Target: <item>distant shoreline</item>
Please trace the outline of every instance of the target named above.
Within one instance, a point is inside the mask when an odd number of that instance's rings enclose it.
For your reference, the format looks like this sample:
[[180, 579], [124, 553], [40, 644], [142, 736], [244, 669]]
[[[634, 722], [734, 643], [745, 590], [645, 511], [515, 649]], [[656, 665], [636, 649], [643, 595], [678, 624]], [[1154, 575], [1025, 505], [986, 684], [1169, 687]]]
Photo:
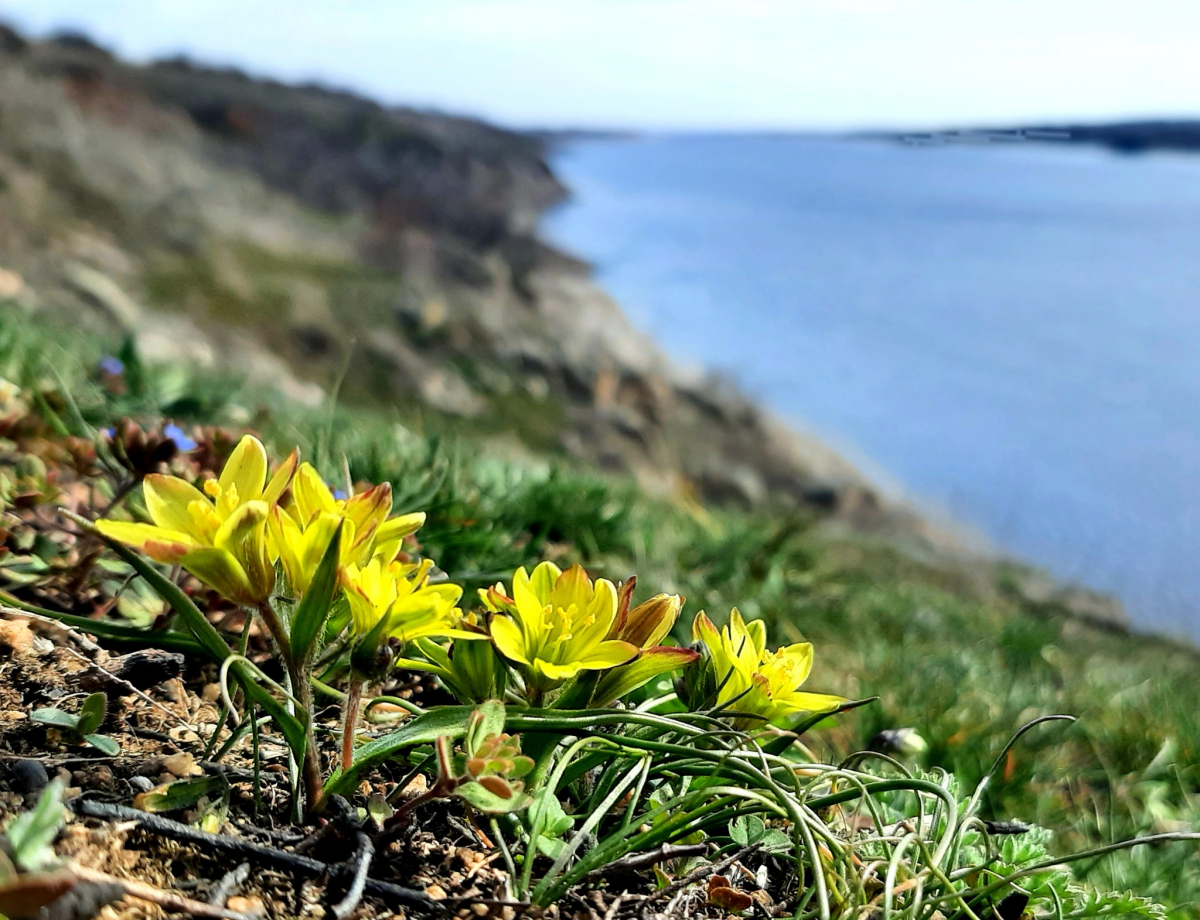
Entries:
[[829, 131], [797, 129], [731, 131], [602, 129], [547, 129], [527, 131], [527, 135], [551, 146], [581, 141], [626, 141], [665, 136], [728, 136], [788, 139], [793, 138], [840, 140], [878, 140], [898, 142], [915, 146], [940, 146], [949, 144], [984, 145], [1029, 142], [1035, 143], [1100, 147], [1116, 153], [1133, 154], [1156, 152], [1200, 152], [1200, 118], [1194, 119], [1153, 119], [1103, 123], [1059, 123], [1024, 126], [957, 128], [930, 130], [871, 130]]

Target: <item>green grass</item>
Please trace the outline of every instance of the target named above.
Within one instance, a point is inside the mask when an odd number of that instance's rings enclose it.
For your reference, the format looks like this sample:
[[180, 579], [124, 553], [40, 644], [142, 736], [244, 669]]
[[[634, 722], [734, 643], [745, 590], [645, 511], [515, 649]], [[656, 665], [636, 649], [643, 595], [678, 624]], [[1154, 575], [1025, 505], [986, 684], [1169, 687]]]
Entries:
[[[380, 409], [302, 410], [269, 393], [177, 368], [150, 368], [143, 392], [119, 398], [106, 395], [89, 378], [102, 346], [37, 326], [15, 311], [0, 313], [0, 375], [26, 386], [57, 386], [49, 367], [58, 368], [89, 422], [106, 425], [122, 415], [257, 428], [279, 454], [297, 444], [331, 477], [345, 454], [354, 477], [394, 484], [397, 511], [424, 509], [431, 515], [421, 537], [430, 555], [468, 590], [509, 575], [514, 567], [548, 557], [560, 562], [583, 561], [593, 573], [619, 579], [638, 574], [640, 596], [676, 590], [688, 598], [681, 626], [702, 608], [721, 623], [731, 606], [766, 619], [777, 642], [806, 637], [818, 647], [812, 688], [857, 697], [878, 694], [880, 702], [844, 716], [836, 726], [807, 737], [820, 754], [832, 758], [863, 748], [881, 728], [912, 727], [929, 742], [921, 767], [945, 767], [972, 789], [1020, 725], [1048, 713], [1070, 713], [1079, 721], [1038, 726], [1013, 749], [983, 800], [983, 817], [1037, 822], [1054, 830], [1053, 848], [1064, 853], [1145, 833], [1200, 829], [1200, 655], [1190, 648], [1151, 638], [1123, 636], [1094, 629], [1051, 608], [1027, 606], [1006, 587], [1002, 567], [933, 561], [897, 544], [832, 533], [811, 518], [687, 507], [645, 497], [629, 484], [576, 469], [499, 462], [480, 450], [468, 435], [417, 434]], [[1178, 845], [1136, 850], [1076, 866], [1077, 876], [1105, 889], [1127, 889], [1164, 901], [1180, 917], [1200, 915], [1200, 850]]]

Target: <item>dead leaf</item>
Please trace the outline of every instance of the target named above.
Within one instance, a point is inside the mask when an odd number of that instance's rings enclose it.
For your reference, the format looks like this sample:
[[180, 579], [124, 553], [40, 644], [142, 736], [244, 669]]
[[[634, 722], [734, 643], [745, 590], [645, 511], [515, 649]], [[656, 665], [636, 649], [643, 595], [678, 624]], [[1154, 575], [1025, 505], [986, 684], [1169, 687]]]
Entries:
[[737, 890], [732, 887], [728, 878], [718, 875], [714, 875], [709, 878], [707, 885], [707, 898], [709, 903], [719, 906], [731, 912], [738, 913], [747, 909], [755, 902], [749, 894]]
[[26, 917], [37, 916], [41, 908], [52, 903], [74, 887], [78, 880], [74, 873], [65, 869], [53, 872], [23, 874], [0, 887], [0, 914], [9, 917]]

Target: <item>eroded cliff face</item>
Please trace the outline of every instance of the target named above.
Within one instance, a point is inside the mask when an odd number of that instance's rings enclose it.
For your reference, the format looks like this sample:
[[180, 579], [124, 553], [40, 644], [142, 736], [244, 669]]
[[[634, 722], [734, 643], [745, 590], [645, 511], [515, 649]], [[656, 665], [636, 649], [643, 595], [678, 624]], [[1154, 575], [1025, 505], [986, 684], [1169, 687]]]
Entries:
[[79, 38], [32, 44], [7, 31], [0, 40], [0, 256], [10, 294], [34, 308], [71, 316], [81, 323], [134, 330], [149, 357], [223, 365], [275, 383], [297, 399], [315, 400], [344, 368], [343, 398], [417, 408], [486, 436], [517, 436], [524, 451], [574, 456], [608, 470], [630, 473], [649, 488], [741, 503], [792, 503], [866, 527], [934, 537], [916, 515], [884, 499], [852, 466], [821, 445], [797, 436], [725, 383], [676, 369], [591, 280], [586, 265], [545, 245], [535, 234], [538, 216], [565, 195], [536, 139], [464, 119], [379, 105], [346, 93], [284, 85], [174, 60], [137, 68]]

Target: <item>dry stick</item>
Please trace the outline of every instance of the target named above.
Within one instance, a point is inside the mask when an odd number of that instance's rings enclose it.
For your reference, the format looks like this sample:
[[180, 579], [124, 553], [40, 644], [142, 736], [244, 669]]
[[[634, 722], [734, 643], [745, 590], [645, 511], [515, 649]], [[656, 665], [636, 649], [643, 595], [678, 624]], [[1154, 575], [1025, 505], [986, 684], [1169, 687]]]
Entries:
[[587, 873], [588, 878], [615, 872], [630, 872], [646, 868], [671, 859], [704, 855], [709, 850], [706, 844], [684, 845], [662, 844], [661, 846], [653, 850], [620, 858], [600, 868]]
[[127, 896], [156, 904], [172, 912], [183, 912], [197, 917], [212, 918], [216, 920], [250, 920], [258, 914], [254, 915], [232, 911], [223, 907], [202, 902], [137, 881], [121, 879], [96, 870], [74, 864], [70, 870], [82, 881], [119, 886]]
[[[210, 851], [222, 852], [287, 871], [319, 876], [337, 870], [338, 866], [274, 848], [201, 831], [171, 820], [124, 806], [84, 799], [78, 805], [80, 812], [86, 816], [116, 821], [132, 821], [146, 830], [169, 838], [203, 847]], [[367, 878], [364, 885], [366, 892], [410, 907], [444, 913], [445, 907], [421, 891]]]
[[374, 853], [374, 846], [370, 838], [362, 831], [356, 832], [357, 852], [353, 859], [354, 871], [351, 884], [344, 898], [333, 907], [333, 916], [339, 920], [346, 920], [357, 908], [363, 896], [368, 877], [368, 873]]
[[250, 865], [244, 862], [224, 875], [219, 881], [207, 898], [208, 903], [222, 908], [226, 901], [248, 877]]
[[622, 903], [625, 896], [623, 895], [618, 895], [606, 911], [603, 920], [614, 920], [615, 917]]

